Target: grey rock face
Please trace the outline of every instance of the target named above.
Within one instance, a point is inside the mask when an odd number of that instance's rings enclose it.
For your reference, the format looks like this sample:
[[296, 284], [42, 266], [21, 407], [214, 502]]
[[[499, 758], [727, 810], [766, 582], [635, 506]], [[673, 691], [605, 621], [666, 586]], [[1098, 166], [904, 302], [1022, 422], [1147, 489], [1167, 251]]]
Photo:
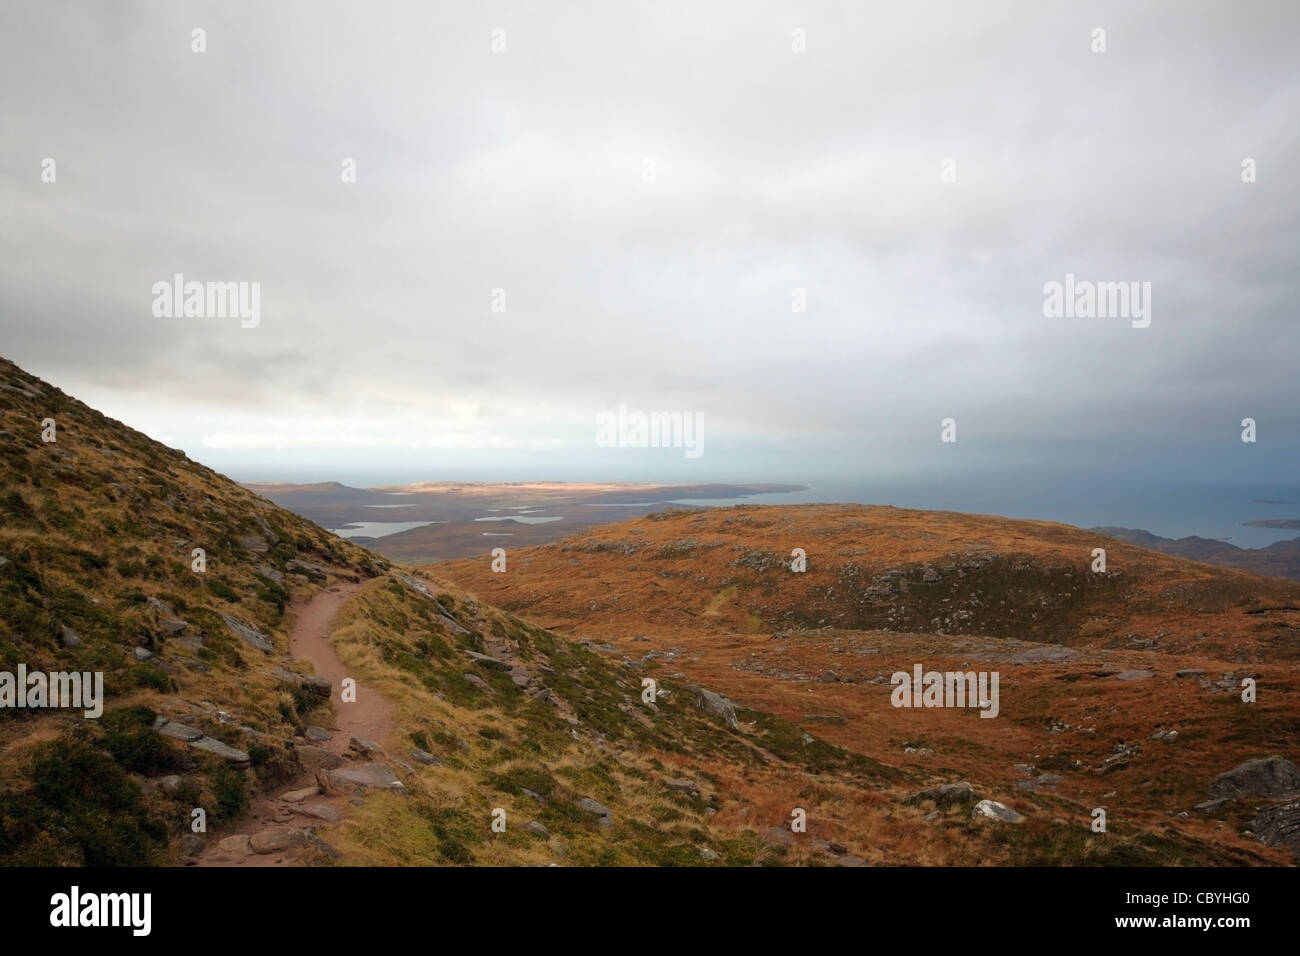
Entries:
[[726, 697], [701, 687], [691, 687], [692, 691], [695, 695], [699, 706], [708, 713], [722, 720], [732, 729], [739, 729], [739, 724], [733, 703]]
[[236, 766], [248, 766], [250, 762], [249, 755], [245, 752], [229, 746], [213, 738], [206, 736], [190, 743], [191, 748], [205, 751], [213, 754]]
[[222, 614], [222, 619], [230, 631], [250, 645], [268, 654], [274, 652], [274, 645], [268, 637], [255, 627], [244, 623], [231, 616]]
[[972, 819], [985, 819], [1003, 822], [1018, 822], [1023, 819], [1023, 815], [996, 801], [985, 799], [978, 802], [972, 812]]
[[270, 580], [274, 583], [283, 586], [285, 579], [282, 572], [268, 565], [260, 565], [255, 569], [258, 573]]
[[1253, 823], [1253, 830], [1259, 841], [1269, 846], [1288, 846], [1296, 856], [1300, 858], [1300, 800], [1265, 808], [1259, 811]]
[[263, 537], [252, 535], [238, 537], [238, 543], [244, 550], [255, 553], [266, 553], [269, 549], [268, 543]]
[[598, 815], [600, 827], [608, 827], [612, 825], [612, 811], [594, 799], [588, 798], [582, 798], [577, 805], [580, 809]]
[[492, 693], [491, 687], [477, 675], [466, 673], [462, 675], [465, 680], [473, 686], [487, 693]]
[[1249, 760], [1214, 778], [1209, 785], [1207, 796], [1210, 800], [1281, 796], [1300, 792], [1300, 772], [1294, 764], [1278, 755]]

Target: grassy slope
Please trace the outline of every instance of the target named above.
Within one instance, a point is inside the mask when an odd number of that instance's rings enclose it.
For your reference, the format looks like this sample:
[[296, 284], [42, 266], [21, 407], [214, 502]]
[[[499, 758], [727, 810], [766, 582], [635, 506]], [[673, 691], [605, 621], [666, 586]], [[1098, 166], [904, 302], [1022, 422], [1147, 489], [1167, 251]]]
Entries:
[[[1300, 650], [1300, 586], [1160, 555], [1064, 525], [864, 506], [819, 505], [738, 508], [660, 515], [595, 529], [545, 547], [509, 551], [507, 574], [492, 573], [488, 558], [438, 564], [429, 570], [501, 607], [574, 637], [609, 643], [620, 652], [645, 661], [649, 673], [674, 672], [930, 782], [969, 778], [981, 792], [1030, 813], [1069, 822], [1057, 836], [1040, 835], [1045, 858], [1084, 862], [1117, 847], [1088, 838], [1086, 824], [1092, 807], [1109, 807], [1111, 833], [1172, 842], [1160, 859], [1209, 862], [1223, 853], [1284, 862], [1288, 854], [1261, 849], [1248, 834], [1252, 808], [1208, 816], [1190, 811], [1213, 776], [1248, 758], [1280, 753], [1292, 757], [1300, 725], [1300, 678], [1293, 665]], [[933, 669], [991, 669], [1002, 671], [1002, 714], [985, 722], [962, 710], [898, 711], [889, 705], [889, 674], [920, 662]], [[897, 836], [896, 859], [939, 863], [977, 858], [974, 848], [920, 846], [922, 835]], [[1058, 791], [1024, 792], [1018, 764], [1065, 775]], [[891, 839], [878, 822], [841, 805], [837, 816], [874, 844]], [[1239, 701], [1239, 681], [1251, 674], [1266, 691], [1254, 705]], [[808, 572], [793, 575], [787, 563], [793, 546], [808, 551]], [[1092, 547], [1108, 549], [1108, 574], [1091, 574]], [[990, 834], [997, 841], [1027, 840], [1030, 827]], [[1120, 680], [1115, 675], [1127, 669], [1154, 672], [1150, 679]], [[1178, 729], [1176, 743], [1153, 742], [1154, 731]], [[1112, 760], [1122, 747], [1134, 752], [1126, 761]], [[1185, 669], [1201, 669], [1204, 675], [1179, 678]]]
[[[23, 863], [146, 863], [170, 859], [170, 844], [187, 824], [191, 807], [204, 806], [212, 824], [242, 813], [249, 790], [285, 776], [293, 759], [286, 744], [311, 700], [286, 688], [270, 673], [273, 663], [284, 663], [285, 609], [292, 589], [309, 589], [324, 579], [294, 560], [359, 578], [381, 572], [386, 562], [265, 501], [177, 452], [99, 413], [0, 359], [0, 670], [103, 671], [107, 713], [97, 722], [68, 711], [4, 709], [0, 716], [0, 861]], [[152, 732], [153, 712], [195, 714], [188, 722], [250, 755], [254, 766], [241, 772]], [[278, 652], [270, 656], [241, 640], [224, 622], [223, 614], [256, 628], [275, 642]], [[142, 791], [140, 781], [174, 772], [186, 774], [186, 785], [173, 795]], [[206, 549], [206, 574], [191, 571], [191, 551]], [[56, 442], [41, 441], [42, 420], [57, 422]], [[67, 647], [61, 638], [65, 628], [75, 632], [83, 647]], [[215, 716], [216, 709], [239, 717], [235, 725]], [[185, 621], [184, 631], [168, 633], [171, 621]]]

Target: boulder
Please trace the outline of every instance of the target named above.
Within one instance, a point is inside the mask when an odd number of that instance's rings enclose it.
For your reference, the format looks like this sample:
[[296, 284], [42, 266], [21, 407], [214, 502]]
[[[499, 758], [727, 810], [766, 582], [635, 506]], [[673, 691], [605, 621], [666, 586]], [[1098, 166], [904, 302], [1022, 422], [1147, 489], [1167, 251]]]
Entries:
[[297, 745], [295, 749], [301, 766], [307, 770], [316, 770], [321, 769], [332, 770], [339, 767], [343, 762], [340, 756], [322, 748], [310, 745]]
[[250, 761], [249, 755], [245, 752], [229, 746], [220, 741], [213, 738], [204, 736], [197, 740], [189, 743], [191, 748], [211, 753], [238, 767], [245, 767], [249, 765]]
[[733, 703], [726, 697], [701, 687], [691, 687], [690, 689], [695, 695], [699, 706], [708, 713], [724, 722], [732, 729], [739, 729], [739, 724]]
[[1296, 856], [1300, 858], [1300, 800], [1261, 809], [1258, 813], [1252, 826], [1254, 833], [1261, 842], [1269, 846], [1285, 846], [1290, 848]]
[[85, 646], [84, 642], [76, 632], [66, 626], [61, 626], [60, 631], [60, 637], [62, 645], [66, 648], [81, 648]]
[[323, 568], [309, 563], [300, 559], [294, 558], [285, 563], [285, 567], [288, 572], [299, 574], [311, 580], [323, 580], [327, 578], [327, 573]]
[[1207, 796], [1210, 800], [1284, 796], [1300, 792], [1300, 772], [1294, 764], [1278, 755], [1248, 760], [1234, 768], [1214, 778], [1209, 785]]
[[443, 760], [428, 752], [418, 748], [412, 748], [411, 753], [411, 759], [422, 765], [431, 766], [444, 766]]
[[549, 839], [550, 833], [544, 825], [537, 821], [531, 821], [522, 828], [527, 832], [531, 832], [545, 839]]
[[492, 693], [491, 687], [477, 675], [466, 673], [461, 676], [474, 687], [487, 693]]
[[319, 794], [319, 789], [316, 785], [305, 788], [289, 791], [281, 795], [280, 800], [290, 803], [300, 803], [310, 798]]
[[256, 568], [257, 573], [270, 580], [277, 585], [283, 585], [285, 581], [284, 573], [268, 565], [261, 565]]
[[327, 700], [330, 698], [332, 691], [332, 682], [325, 678], [313, 675], [300, 675], [300, 686], [305, 690], [312, 692], [318, 697]]
[[305, 846], [308, 842], [307, 835], [301, 829], [289, 828], [281, 828], [260, 831], [252, 835], [248, 840], [251, 851], [258, 854], [268, 854], [285, 851], [295, 847]]
[[989, 799], [979, 800], [972, 812], [972, 819], [978, 820], [983, 819], [1015, 823], [1023, 819], [1022, 815], [1001, 803]]
[[424, 581], [407, 574], [399, 573], [394, 573], [394, 577], [405, 586], [416, 593], [424, 597], [432, 599], [435, 595]]
[[598, 816], [600, 826], [604, 827], [608, 827], [612, 825], [612, 811], [594, 799], [584, 797], [578, 801], [577, 805], [580, 809]]
[[938, 807], [943, 808], [975, 802], [977, 797], [972, 785], [965, 780], [954, 783], [945, 784], [919, 792], [911, 798], [909, 802], [918, 803], [928, 800], [934, 802]]
[[325, 742], [332, 739], [333, 733], [323, 728], [315, 726], [308, 726], [305, 730], [304, 734], [307, 740], [317, 743]]
[[240, 621], [232, 616], [222, 614], [221, 618], [231, 632], [250, 645], [268, 654], [274, 652], [274, 646], [270, 639], [257, 628]]
[[199, 740], [206, 735], [200, 730], [159, 716], [155, 721], [154, 728], [160, 734], [189, 743]]
[[250, 844], [250, 836], [243, 834], [237, 834], [223, 838], [218, 843], [217, 848], [220, 853], [230, 856], [242, 858], [248, 855], [252, 852]]
[[509, 671], [512, 665], [499, 659], [483, 654], [472, 651], [466, 651], [467, 656], [476, 662], [492, 668]]
[[261, 530], [269, 542], [273, 545], [278, 543], [280, 538], [273, 530], [267, 521], [261, 515], [254, 515], [253, 520]]

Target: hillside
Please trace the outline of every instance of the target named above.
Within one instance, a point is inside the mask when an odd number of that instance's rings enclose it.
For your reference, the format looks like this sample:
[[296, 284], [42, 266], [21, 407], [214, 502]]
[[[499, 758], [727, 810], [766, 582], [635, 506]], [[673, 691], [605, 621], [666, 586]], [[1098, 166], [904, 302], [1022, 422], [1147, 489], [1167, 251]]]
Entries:
[[[936, 783], [965, 779], [981, 789], [1016, 795], [1012, 805], [1026, 813], [1086, 819], [1092, 807], [1108, 807], [1112, 835], [1121, 820], [1149, 837], [1174, 835], [1257, 852], [1254, 805], [1199, 810], [1215, 777], [1247, 760], [1278, 754], [1295, 759], [1300, 730], [1300, 584], [1208, 567], [1064, 525], [864, 506], [812, 505], [734, 508], [659, 515], [585, 532], [556, 544], [509, 552], [507, 573], [492, 573], [488, 559], [442, 563], [429, 570], [551, 630], [608, 645], [611, 654], [642, 663], [653, 674], [674, 674], [713, 688], [749, 708], [770, 711], [841, 746]], [[969, 710], [891, 707], [890, 675], [918, 664], [941, 671], [978, 668], [1002, 673], [999, 718], [981, 721]], [[1260, 689], [1257, 703], [1240, 700], [1241, 680], [1253, 677]], [[791, 551], [798, 546], [808, 554], [805, 574], [790, 571]], [[1108, 552], [1105, 574], [1090, 571], [1096, 547]], [[1084, 860], [1092, 850], [1061, 848], [1062, 857]]]
[[[721, 785], [723, 769], [764, 788], [771, 779], [803, 779], [815, 769], [848, 793], [900, 775], [826, 743], [808, 750], [787, 722], [764, 716], [762, 730], [738, 733], [728, 702], [677, 681], [663, 681], [657, 706], [644, 705], [637, 671], [401, 569], [303, 520], [4, 362], [0, 367], [0, 460], [4, 483], [0, 509], [0, 670], [103, 673], [103, 716], [86, 718], [79, 709], [0, 708], [0, 862], [20, 865], [253, 864], [301, 861], [329, 864], [746, 864], [785, 861], [790, 848], [765, 843]], [[290, 638], [331, 594], [341, 605], [335, 618], [319, 623], [358, 691], [382, 700], [393, 721], [370, 738], [347, 738], [342, 688], [290, 655]], [[196, 809], [206, 813], [207, 832], [190, 832]], [[40, 439], [46, 418], [56, 422], [55, 442]], [[194, 570], [193, 548], [205, 549], [206, 567]], [[491, 828], [497, 811], [504, 811], [505, 832]]]

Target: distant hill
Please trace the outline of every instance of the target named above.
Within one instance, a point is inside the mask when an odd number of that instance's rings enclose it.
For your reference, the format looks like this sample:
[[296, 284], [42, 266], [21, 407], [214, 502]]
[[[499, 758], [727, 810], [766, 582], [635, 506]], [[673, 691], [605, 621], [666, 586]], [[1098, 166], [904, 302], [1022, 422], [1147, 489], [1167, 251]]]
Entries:
[[[1195, 536], [1173, 539], [1158, 536], [1144, 530], [1105, 526], [1091, 530], [1163, 553], [1224, 567], [1241, 569], [1256, 574], [1300, 581], [1300, 537], [1277, 542], [1262, 548], [1254, 549], [1239, 548], [1227, 542]], [[1245, 523], [1255, 527], [1291, 528], [1298, 526], [1289, 519], [1264, 519]]]
[[470, 482], [423, 482], [411, 485], [366, 489], [351, 488], [334, 482], [302, 485], [251, 482], [246, 486], [285, 508], [333, 530], [375, 522], [425, 523], [422, 527], [385, 534], [349, 535], [352, 539], [398, 562], [422, 563], [487, 553], [497, 546], [525, 547], [557, 540], [589, 526], [610, 523], [653, 512], [692, 507], [677, 502], [683, 500], [731, 499], [804, 490], [806, 486], [782, 484], [697, 484], [597, 483], [536, 481], [504, 483]]

